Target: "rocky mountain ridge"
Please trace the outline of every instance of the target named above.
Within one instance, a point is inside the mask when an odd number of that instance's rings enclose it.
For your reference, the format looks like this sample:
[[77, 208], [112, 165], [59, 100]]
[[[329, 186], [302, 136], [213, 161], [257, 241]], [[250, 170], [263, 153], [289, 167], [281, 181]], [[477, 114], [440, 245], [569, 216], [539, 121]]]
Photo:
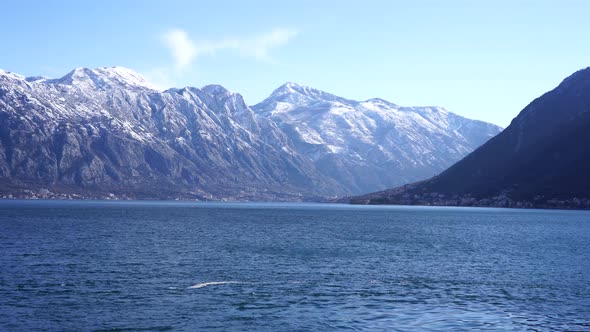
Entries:
[[[307, 147], [309, 139], [291, 135], [294, 126], [278, 119], [268, 105], [274, 97], [282, 103], [288, 100], [300, 111], [305, 104], [301, 98], [319, 103], [339, 103], [347, 107], [337, 109], [352, 114], [348, 121], [369, 121], [366, 115], [352, 115], [354, 102], [313, 89], [288, 84], [278, 89], [303, 90], [304, 94], [273, 94], [264, 102], [253, 107], [248, 107], [242, 96], [217, 85], [209, 85], [200, 89], [191, 87], [159, 91], [139, 74], [122, 67], [105, 67], [96, 69], [78, 68], [58, 79], [39, 77], [28, 78], [0, 70], [0, 192], [3, 196], [54, 197], [223, 199], [238, 200], [300, 200], [357, 193], [368, 187], [359, 185], [372, 171], [378, 177], [385, 171], [399, 173], [390, 177], [402, 183], [417, 176], [404, 174], [413, 164], [393, 169], [370, 168], [387, 161], [387, 157], [407, 154], [402, 146], [382, 146], [383, 153], [359, 155], [363, 160], [359, 166], [349, 158], [358, 158], [355, 154], [340, 155], [338, 149], [357, 152], [354, 142], [374, 139], [343, 135], [339, 144], [333, 140], [313, 141], [317, 156]], [[451, 127], [452, 133], [446, 134], [439, 130], [430, 140], [433, 146], [445, 145], [452, 154], [443, 158], [435, 154], [430, 162], [419, 160], [415, 162], [434, 166], [433, 172], [456, 160], [499, 131], [495, 126], [461, 118], [447, 111], [420, 109], [422, 118], [430, 116], [429, 112], [451, 122], [458, 121], [461, 128], [482, 127], [490, 130], [480, 138], [467, 138], [456, 134], [463, 129]], [[345, 132], [348, 127], [361, 128], [359, 123], [334, 123], [335, 132]], [[421, 120], [413, 124], [435, 126], [436, 116], [431, 121]], [[343, 171], [330, 175], [330, 166]], [[373, 105], [386, 102], [376, 100], [364, 102]], [[393, 135], [389, 127], [384, 129], [383, 135]], [[420, 149], [409, 141], [407, 149]], [[399, 159], [395, 162], [400, 165], [411, 159]], [[454, 138], [458, 141], [457, 148], [452, 148]], [[423, 130], [417, 127], [416, 136]], [[346, 180], [346, 174], [355, 180]], [[353, 143], [344, 142], [354, 138]]]
[[292, 141], [297, 152], [311, 159], [322, 174], [333, 177], [340, 183], [358, 194], [376, 189], [383, 189], [427, 178], [437, 174], [497, 134], [502, 129], [489, 123], [467, 119], [450, 112], [441, 107], [402, 107], [379, 98], [358, 101], [342, 98], [313, 88], [287, 83], [274, 91], [266, 100], [252, 107], [255, 112], [275, 122]]

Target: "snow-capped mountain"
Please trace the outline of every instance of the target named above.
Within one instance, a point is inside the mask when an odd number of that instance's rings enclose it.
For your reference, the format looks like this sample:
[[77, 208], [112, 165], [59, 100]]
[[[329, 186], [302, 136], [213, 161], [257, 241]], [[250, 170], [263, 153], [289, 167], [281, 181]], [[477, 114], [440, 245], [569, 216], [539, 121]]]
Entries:
[[297, 199], [304, 195], [327, 195], [347, 192], [332, 180], [321, 176], [310, 162], [294, 152], [286, 136], [268, 119], [256, 116], [244, 102], [242, 97], [219, 86], [207, 86], [201, 89], [193, 88], [175, 89], [159, 92], [138, 74], [126, 69], [116, 67], [93, 69], [79, 68], [58, 79], [30, 79], [4, 71], [0, 72], [0, 177], [3, 191], [8, 192], [10, 188], [48, 188], [52, 190], [125, 194], [132, 197], [189, 197], [251, 199]]
[[382, 189], [430, 177], [440, 172], [500, 132], [501, 128], [491, 124], [464, 118], [439, 107], [402, 107], [390, 102], [376, 98], [363, 101], [350, 100], [315, 89], [291, 83], [286, 83], [274, 91], [266, 100], [252, 107], [255, 112], [276, 122], [293, 142], [297, 152], [311, 159], [323, 174], [333, 178], [353, 192], [358, 193]]
[[343, 195], [371, 191], [430, 176], [459, 159], [499, 131], [496, 126], [465, 119], [439, 108], [403, 108], [379, 99], [357, 102], [291, 83], [276, 89], [269, 98], [252, 108], [247, 106], [242, 96], [217, 85], [206, 86], [201, 89], [190, 87], [160, 91], [140, 75], [126, 68], [111, 67], [95, 69], [78, 68], [60, 78], [28, 77], [0, 70], [0, 194], [9, 194], [24, 190], [31, 192], [78, 193], [93, 197], [108, 195], [135, 197], [283, 200], [295, 200], [309, 197]]

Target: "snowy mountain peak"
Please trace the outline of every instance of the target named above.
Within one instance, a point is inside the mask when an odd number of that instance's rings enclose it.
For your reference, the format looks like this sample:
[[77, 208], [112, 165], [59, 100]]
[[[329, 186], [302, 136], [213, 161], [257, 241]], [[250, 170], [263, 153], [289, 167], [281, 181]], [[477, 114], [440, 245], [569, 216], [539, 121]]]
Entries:
[[220, 85], [214, 84], [210, 84], [212, 85], [208, 85], [201, 87], [203, 88], [199, 89], [206, 93], [213, 95], [226, 94], [232, 94], [231, 92], [224, 87]]
[[311, 87], [300, 85], [292, 82], [288, 82], [274, 90], [270, 96], [252, 108], [257, 112], [264, 113], [271, 111], [274, 113], [281, 112], [285, 112], [296, 109], [299, 107], [317, 103], [329, 103], [352, 104], [359, 104], [355, 101], [346, 99]]
[[48, 83], [61, 84], [77, 86], [84, 88], [92, 87], [102, 89], [106, 89], [114, 87], [132, 87], [153, 90], [158, 90], [158, 88], [145, 79], [142, 75], [130, 69], [123, 67], [102, 67], [94, 69], [80, 67], [73, 70], [59, 79], [51, 80], [47, 80]]
[[383, 106], [390, 108], [397, 108], [400, 106], [396, 104], [380, 98], [372, 98], [367, 100], [366, 99], [365, 103], [370, 103], [378, 105]]
[[21, 80], [25, 79], [25, 77], [19, 74], [18, 74], [8, 71], [1, 69], [0, 70], [0, 76], [7, 77], [12, 79], [16, 79]]
[[97, 75], [93, 73], [91, 69], [86, 68], [82, 67], [78, 67], [69, 72], [65, 75], [59, 79], [55, 80], [55, 83], [66, 84], [72, 84], [77, 81], [95, 78]]
[[284, 96], [288, 98], [293, 95], [303, 96], [309, 99], [320, 100], [345, 99], [321, 90], [291, 82], [287, 82], [272, 92], [271, 97], [279, 97]]
[[113, 67], [101, 67], [94, 70], [94, 71], [102, 74], [108, 77], [112, 80], [125, 84], [132, 86], [142, 87], [154, 90], [159, 90], [155, 85], [148, 81], [140, 74], [128, 68], [117, 66]]
[[289, 88], [294, 88], [303, 87], [303, 86], [298, 84], [294, 82], [287, 82], [282, 86]]
[[306, 88], [311, 90], [312, 88], [300, 85], [296, 83], [292, 82], [286, 82], [274, 91], [282, 94], [289, 93], [305, 93]]
[[213, 98], [217, 103], [222, 103], [226, 105], [231, 105], [239, 109], [247, 109], [248, 107], [246, 104], [242, 95], [238, 93], [232, 92], [220, 85], [213, 84], [211, 85], [206, 85], [199, 90]]

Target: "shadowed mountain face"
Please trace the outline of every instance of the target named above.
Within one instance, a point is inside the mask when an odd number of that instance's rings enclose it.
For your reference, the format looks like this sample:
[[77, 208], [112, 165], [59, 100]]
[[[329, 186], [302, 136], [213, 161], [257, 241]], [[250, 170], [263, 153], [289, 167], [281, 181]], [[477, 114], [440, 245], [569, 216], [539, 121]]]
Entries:
[[[297, 200], [356, 193], [381, 189], [379, 183], [404, 183], [410, 180], [422, 179], [462, 157], [499, 131], [498, 127], [477, 121], [464, 119], [440, 108], [401, 108], [381, 100], [354, 102], [316, 90], [288, 84], [278, 89], [271, 97], [252, 109], [246, 105], [241, 95], [230, 92], [218, 85], [158, 91], [138, 74], [126, 68], [114, 67], [97, 69], [77, 68], [60, 79], [28, 78], [0, 70], [0, 193], [9, 194], [24, 190], [31, 192], [78, 193], [88, 197], [121, 196], [143, 198], [175, 198], [270, 200]], [[304, 125], [288, 120], [305, 113]], [[288, 100], [298, 106], [294, 109], [281, 109]], [[304, 111], [308, 101], [316, 107]], [[330, 139], [326, 136], [325, 129], [331, 130]], [[320, 138], [315, 139], [312, 128]], [[423, 140], [424, 133], [431, 135]]]
[[[536, 205], [551, 204], [547, 201], [573, 200], [590, 197], [590, 149], [587, 144], [590, 140], [590, 68], [578, 71], [566, 79], [556, 88], [533, 101], [520, 113], [504, 131], [439, 175], [429, 180], [406, 187], [360, 197], [357, 201], [366, 201], [394, 203], [442, 203], [454, 195], [464, 199], [471, 197], [478, 200], [501, 197], [505, 204], [521, 202]], [[426, 196], [438, 198], [428, 200]]]

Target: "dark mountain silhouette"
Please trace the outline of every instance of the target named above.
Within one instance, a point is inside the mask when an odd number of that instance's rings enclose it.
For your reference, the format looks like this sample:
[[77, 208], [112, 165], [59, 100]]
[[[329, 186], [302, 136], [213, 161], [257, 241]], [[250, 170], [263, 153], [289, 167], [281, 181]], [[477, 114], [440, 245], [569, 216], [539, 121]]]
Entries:
[[566, 79], [556, 88], [533, 101], [520, 113], [504, 131], [440, 174], [428, 180], [394, 189], [353, 198], [352, 202], [361, 203], [463, 205], [538, 207], [589, 207], [590, 189], [590, 93], [590, 67], [575, 73]]

